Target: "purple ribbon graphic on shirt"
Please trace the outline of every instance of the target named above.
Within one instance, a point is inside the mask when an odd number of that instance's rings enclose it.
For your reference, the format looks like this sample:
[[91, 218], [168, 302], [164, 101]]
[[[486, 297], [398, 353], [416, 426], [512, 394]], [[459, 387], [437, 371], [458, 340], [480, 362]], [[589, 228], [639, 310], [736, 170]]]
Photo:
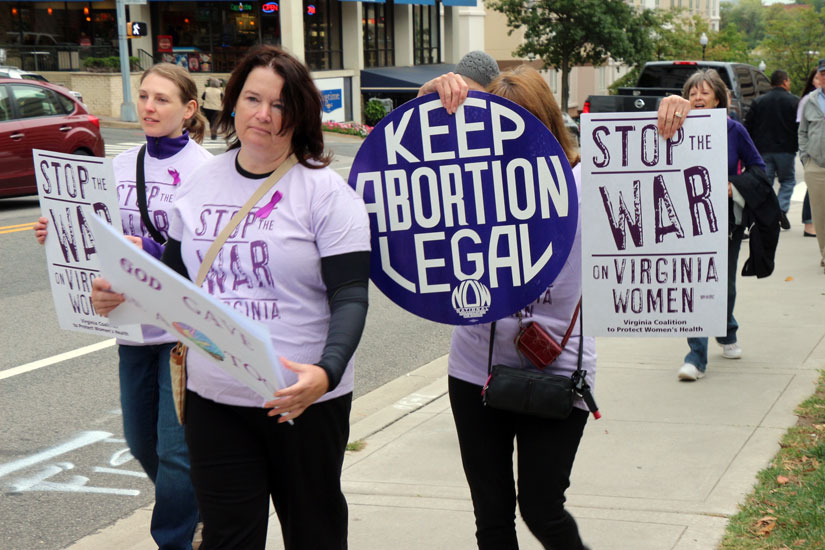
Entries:
[[170, 168], [169, 170], [168, 168], [168, 172], [173, 178], [172, 186], [178, 186], [181, 182], [180, 178], [179, 173], [176, 169], [172, 168]]
[[281, 192], [276, 190], [271, 199], [266, 205], [262, 207], [256, 212], [254, 216], [259, 219], [267, 218], [272, 211], [276, 205], [282, 198], [283, 196]]

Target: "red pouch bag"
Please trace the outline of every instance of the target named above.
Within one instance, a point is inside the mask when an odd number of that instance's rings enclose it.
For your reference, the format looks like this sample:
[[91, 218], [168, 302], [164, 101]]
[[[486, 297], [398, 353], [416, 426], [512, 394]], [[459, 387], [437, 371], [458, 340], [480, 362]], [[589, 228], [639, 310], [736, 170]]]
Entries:
[[515, 343], [517, 350], [530, 360], [537, 368], [543, 369], [554, 362], [561, 353], [568, 341], [578, 316], [581, 303], [580, 300], [575, 309], [569, 326], [561, 344], [557, 343], [553, 337], [540, 325], [534, 322], [521, 329], [515, 339]]
[[538, 323], [531, 323], [518, 333], [515, 339], [515, 344], [518, 350], [534, 364], [538, 369], [543, 369], [554, 362], [560, 354], [563, 348]]

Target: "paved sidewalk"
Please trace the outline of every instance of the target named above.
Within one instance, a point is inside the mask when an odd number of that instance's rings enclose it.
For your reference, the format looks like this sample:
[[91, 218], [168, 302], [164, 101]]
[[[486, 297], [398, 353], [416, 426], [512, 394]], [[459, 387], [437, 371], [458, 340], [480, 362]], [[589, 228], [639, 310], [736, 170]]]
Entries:
[[[589, 422], [577, 458], [568, 497], [569, 508], [579, 522], [584, 540], [596, 550], [713, 550], [723, 535], [727, 520], [752, 487], [756, 475], [777, 452], [779, 439], [796, 421], [794, 407], [812, 393], [819, 369], [825, 368], [825, 276], [818, 260], [815, 239], [803, 238], [799, 202], [794, 202], [789, 216], [794, 228], [781, 234], [775, 274], [766, 279], [739, 278], [736, 312], [743, 358], [734, 361], [721, 358], [721, 348], [712, 345], [707, 377], [695, 383], [677, 382], [676, 373], [688, 348], [684, 339], [600, 339], [596, 397], [605, 418]], [[474, 549], [472, 508], [462, 470], [446, 390], [446, 360], [446, 356], [354, 401], [351, 440], [364, 440], [366, 446], [346, 457], [343, 481], [350, 508], [350, 548], [364, 550]], [[148, 534], [149, 508], [72, 545], [70, 550], [150, 550], [156, 548]], [[276, 516], [270, 520], [269, 550], [283, 549]], [[535, 550], [541, 548], [520, 522], [522, 549]], [[744, 242], [740, 266], [749, 254]]]

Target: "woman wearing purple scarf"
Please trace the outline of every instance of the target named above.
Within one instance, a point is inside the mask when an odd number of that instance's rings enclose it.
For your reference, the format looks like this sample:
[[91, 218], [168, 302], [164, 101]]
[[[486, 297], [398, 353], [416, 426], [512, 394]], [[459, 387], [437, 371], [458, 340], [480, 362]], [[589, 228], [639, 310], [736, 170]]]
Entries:
[[[137, 107], [140, 124], [146, 135], [146, 146], [137, 146], [118, 155], [113, 161], [124, 235], [155, 258], [160, 258], [167, 237], [168, 215], [176, 190], [183, 179], [212, 156], [200, 145], [207, 122], [198, 109], [196, 85], [186, 70], [168, 63], [161, 63], [145, 71], [140, 80]], [[172, 396], [169, 361], [170, 352], [177, 338], [153, 326], [143, 325], [144, 343], [118, 340], [120, 392], [125, 437], [131, 452], [155, 485], [155, 504], [150, 527], [151, 533], [160, 550], [190, 550], [199, 515], [190, 478], [190, 467], [183, 426], [178, 423]], [[37, 239], [42, 245], [47, 235], [47, 219], [41, 216], [34, 228]], [[143, 179], [146, 217], [153, 227], [147, 227], [138, 202], [140, 175]]]

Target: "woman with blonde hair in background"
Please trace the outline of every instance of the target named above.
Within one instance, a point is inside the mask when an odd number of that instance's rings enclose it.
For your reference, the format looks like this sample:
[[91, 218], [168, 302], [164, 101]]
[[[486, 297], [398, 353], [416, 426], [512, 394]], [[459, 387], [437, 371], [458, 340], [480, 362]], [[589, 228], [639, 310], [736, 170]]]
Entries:
[[[160, 63], [145, 71], [140, 80], [137, 105], [138, 116], [147, 143], [120, 153], [113, 161], [124, 233], [131, 241], [156, 258], [160, 258], [168, 236], [169, 216], [173, 198], [181, 181], [213, 156], [200, 145], [207, 122], [198, 109], [196, 85], [186, 70], [173, 64]], [[120, 394], [124, 432], [130, 451], [155, 485], [155, 503], [152, 515], [150, 531], [160, 550], [191, 550], [193, 536], [199, 516], [190, 475], [190, 464], [183, 428], [177, 420], [172, 394], [169, 360], [171, 350], [178, 338], [154, 326], [142, 325], [144, 343], [137, 343], [118, 339]], [[41, 216], [33, 229], [41, 245], [47, 237], [47, 218]], [[145, 186], [143, 193], [136, 191]]]

